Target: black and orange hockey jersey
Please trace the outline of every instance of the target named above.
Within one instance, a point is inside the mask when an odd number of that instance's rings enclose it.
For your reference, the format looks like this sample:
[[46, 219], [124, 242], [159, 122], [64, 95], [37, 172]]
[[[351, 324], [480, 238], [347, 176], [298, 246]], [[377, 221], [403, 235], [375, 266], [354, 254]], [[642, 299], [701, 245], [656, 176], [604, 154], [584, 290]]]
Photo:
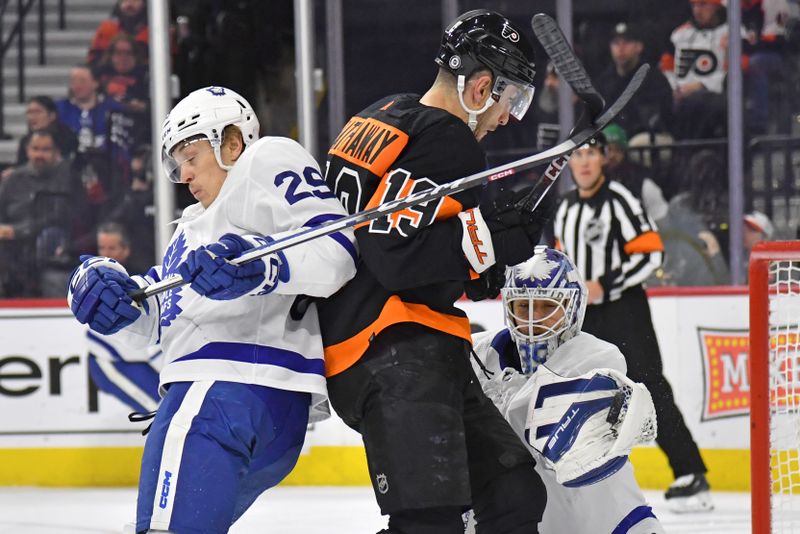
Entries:
[[[469, 320], [453, 303], [463, 294], [463, 282], [476, 276], [465, 257], [461, 244], [463, 230], [457, 214], [478, 204], [479, 190], [473, 189], [411, 208], [364, 224], [355, 230], [361, 256], [356, 276], [332, 297], [318, 303], [328, 377], [351, 367], [363, 354], [373, 337], [392, 324], [412, 321], [470, 341]], [[343, 129], [329, 150], [326, 181], [349, 212], [354, 213], [411, 193], [482, 171], [485, 167], [485, 155], [470, 129], [457, 117], [441, 109], [420, 104], [418, 95], [403, 94], [388, 97], [374, 104], [352, 118]]]

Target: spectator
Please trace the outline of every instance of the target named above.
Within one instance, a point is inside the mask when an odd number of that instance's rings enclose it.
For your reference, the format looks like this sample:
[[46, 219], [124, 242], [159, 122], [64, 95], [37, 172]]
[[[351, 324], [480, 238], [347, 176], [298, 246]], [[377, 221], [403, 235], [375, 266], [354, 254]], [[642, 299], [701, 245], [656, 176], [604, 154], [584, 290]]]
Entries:
[[560, 136], [559, 111], [559, 94], [560, 80], [553, 64], [548, 62], [545, 78], [538, 96], [535, 101], [536, 110], [535, 117], [538, 121], [536, 145], [539, 150], [545, 150], [557, 144]]
[[629, 190], [641, 201], [646, 212], [657, 222], [666, 216], [668, 208], [661, 189], [650, 177], [650, 169], [627, 158], [626, 150], [628, 145], [628, 140], [625, 130], [617, 124], [612, 123], [603, 130], [607, 143], [606, 153], [607, 161], [604, 169], [608, 177], [622, 184]]
[[[616, 119], [620, 126], [631, 136], [644, 132], [661, 132], [670, 130], [672, 119], [672, 97], [669, 83], [661, 72], [652, 69], [640, 89]], [[639, 28], [625, 22], [621, 22], [615, 26], [610, 43], [610, 51], [613, 63], [597, 78], [595, 86], [608, 103], [618, 98], [639, 67], [643, 64], [644, 40]]]
[[112, 222], [104, 222], [98, 226], [96, 235], [97, 243], [97, 255], [114, 259], [125, 266], [126, 270], [137, 270], [137, 272], [145, 272], [152, 263], [152, 261], [140, 264], [136, 262], [132, 253], [131, 241], [128, 232], [124, 226], [118, 223]]
[[0, 294], [7, 297], [20, 296], [33, 296], [38, 286], [34, 270], [35, 266], [34, 245], [41, 232], [46, 228], [62, 226], [64, 222], [66, 205], [48, 194], [66, 194], [70, 191], [68, 166], [62, 161], [52, 132], [45, 130], [36, 130], [31, 134], [27, 148], [28, 164], [16, 168], [0, 186]]
[[775, 103], [771, 102], [770, 87], [774, 82], [786, 79], [783, 55], [786, 43], [787, 23], [789, 19], [790, 8], [787, 0], [743, 0], [742, 5], [742, 21], [747, 31], [746, 36], [748, 43], [753, 47], [750, 55], [745, 79], [746, 93], [745, 108], [748, 130], [753, 135], [762, 135], [768, 133], [770, 114], [775, 108]]
[[673, 131], [677, 139], [722, 137], [725, 133], [726, 109], [724, 90], [727, 69], [727, 48], [729, 29], [726, 20], [726, 12], [721, 0], [691, 0], [692, 18], [672, 32], [671, 39], [675, 54], [665, 54], [662, 58], [661, 67], [672, 87], [675, 116]]
[[101, 89], [104, 94], [122, 104], [126, 112], [125, 142], [133, 146], [150, 142], [149, 85], [148, 70], [134, 40], [126, 34], [121, 33], [112, 40], [96, 72]]
[[26, 110], [26, 117], [29, 131], [24, 137], [20, 139], [17, 157], [17, 166], [27, 164], [27, 147], [32, 132], [37, 130], [48, 129], [53, 133], [55, 141], [63, 159], [68, 159], [73, 156], [77, 148], [77, 139], [74, 133], [59, 120], [55, 103], [50, 97], [39, 95], [29, 99]]
[[652, 281], [660, 285], [697, 286], [710, 285], [723, 285], [731, 282], [724, 248], [727, 244], [728, 213], [727, 176], [724, 162], [720, 156], [709, 150], [701, 150], [690, 158], [680, 190], [669, 202], [668, 216], [659, 223], [665, 247], [665, 263]]
[[126, 34], [122, 33], [113, 38], [96, 71], [97, 79], [104, 94], [123, 104], [129, 111], [141, 113], [148, 110], [149, 91], [148, 71], [143, 63], [143, 59], [136, 46], [134, 39]]
[[655, 404], [659, 429], [657, 443], [666, 454], [676, 479], [665, 494], [669, 506], [678, 511], [709, 510], [712, 506], [705, 474], [706, 469], [697, 447], [675, 403], [671, 387], [663, 374], [661, 357], [652, 321], [648, 300], [642, 284], [651, 273], [660, 267], [663, 260], [663, 244], [655, 225], [636, 199], [623, 185], [606, 179], [602, 167], [605, 162], [605, 136], [600, 134], [573, 152], [569, 164], [577, 189], [566, 194], [559, 205], [554, 220], [554, 233], [559, 247], [573, 260], [586, 281], [588, 300], [583, 330], [617, 346], [626, 358], [629, 379], [644, 383], [652, 395]]
[[155, 213], [151, 166], [151, 155], [149, 146], [142, 146], [135, 152], [131, 161], [131, 183], [121, 202], [109, 216], [109, 220], [114, 221], [125, 227], [132, 242], [137, 244], [131, 255], [131, 261], [138, 265], [153, 265], [155, 256], [154, 229], [154, 217]]
[[93, 72], [88, 66], [80, 65], [70, 70], [69, 97], [56, 102], [59, 117], [77, 136], [78, 144], [75, 165], [75, 171], [81, 175], [89, 202], [97, 206], [106, 204], [110, 198], [122, 193], [124, 184], [129, 178], [129, 158], [126, 146], [119, 141], [125, 136], [112, 136], [113, 125], [124, 112], [124, 107], [113, 99], [104, 97], [99, 91], [99, 84]]
[[91, 43], [87, 59], [88, 64], [95, 65], [99, 62], [114, 37], [121, 33], [125, 33], [134, 39], [139, 44], [140, 48], [146, 51], [148, 44], [148, 29], [147, 12], [145, 0], [118, 0], [117, 4], [112, 12], [112, 18], [103, 21], [97, 29]]
[[755, 244], [772, 239], [774, 234], [774, 227], [768, 216], [758, 211], [754, 211], [744, 215], [743, 236], [743, 245], [745, 253], [743, 258], [744, 266], [743, 271], [747, 277], [748, 271], [750, 253]]

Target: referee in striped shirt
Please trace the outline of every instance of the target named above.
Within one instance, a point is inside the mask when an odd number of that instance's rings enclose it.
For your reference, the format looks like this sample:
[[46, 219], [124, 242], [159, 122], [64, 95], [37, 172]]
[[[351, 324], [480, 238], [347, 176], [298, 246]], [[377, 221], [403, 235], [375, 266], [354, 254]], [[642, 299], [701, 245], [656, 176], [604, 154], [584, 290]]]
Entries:
[[561, 199], [554, 218], [554, 234], [557, 246], [571, 257], [586, 281], [588, 301], [583, 330], [616, 345], [626, 358], [629, 378], [645, 384], [651, 393], [656, 408], [658, 428], [657, 442], [667, 456], [676, 479], [665, 495], [672, 508], [682, 511], [704, 510], [712, 507], [704, 474], [706, 469], [698, 449], [675, 403], [671, 387], [663, 375], [661, 357], [653, 326], [647, 298], [642, 284], [663, 261], [663, 245], [654, 223], [644, 211], [639, 200], [623, 185], [605, 178], [603, 167], [606, 161], [604, 136], [600, 134], [573, 152], [569, 163], [576, 189], [569, 192]]

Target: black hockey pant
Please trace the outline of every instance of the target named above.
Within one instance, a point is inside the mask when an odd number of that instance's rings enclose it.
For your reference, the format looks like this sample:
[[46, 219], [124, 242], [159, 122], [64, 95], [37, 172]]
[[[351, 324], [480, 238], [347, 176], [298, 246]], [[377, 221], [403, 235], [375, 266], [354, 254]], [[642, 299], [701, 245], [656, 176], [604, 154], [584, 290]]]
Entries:
[[459, 338], [410, 323], [403, 323], [386, 329], [373, 339], [367, 352], [354, 366], [328, 379], [329, 398], [335, 410], [349, 426], [360, 432], [364, 441], [372, 484], [381, 511], [390, 516], [388, 533], [397, 534], [463, 534], [461, 511], [470, 506], [474, 507], [478, 534], [525, 534], [537, 532], [546, 502], [546, 489], [535, 469], [532, 456], [493, 404], [483, 393], [470, 364], [467, 343]]

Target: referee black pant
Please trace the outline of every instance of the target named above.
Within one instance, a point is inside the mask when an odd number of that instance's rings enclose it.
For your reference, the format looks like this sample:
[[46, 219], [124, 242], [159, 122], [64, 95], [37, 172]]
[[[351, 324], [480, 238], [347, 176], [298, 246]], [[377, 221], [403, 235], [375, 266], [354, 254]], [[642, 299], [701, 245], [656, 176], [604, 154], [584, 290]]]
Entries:
[[628, 369], [627, 376], [633, 380], [645, 384], [652, 396], [656, 411], [658, 430], [657, 442], [668, 458], [675, 477], [693, 473], [705, 473], [707, 470], [694, 441], [674, 400], [674, 396], [670, 385], [664, 376], [661, 355], [654, 330], [649, 306], [644, 289], [640, 286], [625, 291], [619, 300], [587, 306], [583, 330], [616, 345], [625, 357]]

